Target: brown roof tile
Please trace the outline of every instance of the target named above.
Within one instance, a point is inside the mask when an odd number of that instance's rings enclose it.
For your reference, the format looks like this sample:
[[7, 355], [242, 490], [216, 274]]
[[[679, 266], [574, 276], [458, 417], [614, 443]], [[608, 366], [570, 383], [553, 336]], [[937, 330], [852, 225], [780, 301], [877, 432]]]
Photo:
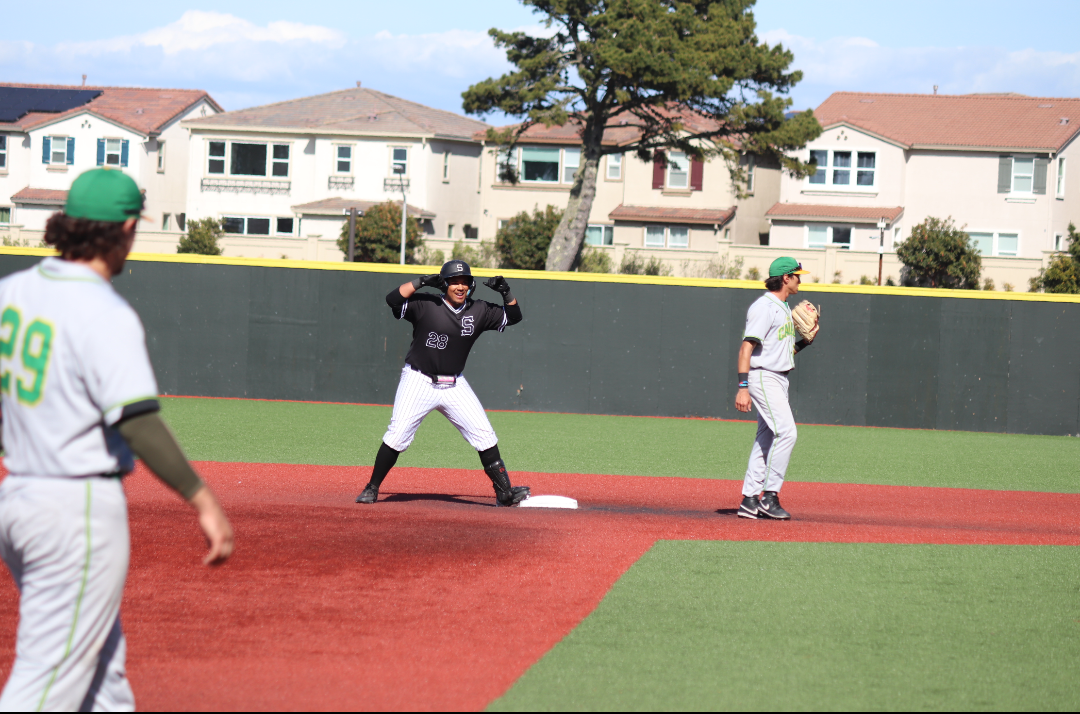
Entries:
[[487, 131], [488, 124], [453, 113], [436, 109], [370, 89], [357, 87], [335, 92], [229, 112], [205, 118], [189, 120], [186, 124], [205, 128], [261, 128], [304, 131], [318, 130], [322, 133], [423, 135], [471, 140], [477, 132]]
[[103, 93], [88, 103], [61, 113], [32, 112], [12, 123], [1, 123], [0, 128], [17, 128], [25, 131], [60, 118], [88, 111], [146, 135], [156, 133], [170, 121], [201, 99], [206, 98], [214, 108], [220, 111], [221, 107], [203, 90], [138, 88], [4, 83], [0, 83], [3, 87], [21, 87], [55, 89], [77, 89], [98, 90]]
[[[519, 140], [524, 143], [542, 143], [568, 145], [577, 145], [581, 144], [582, 121], [578, 118], [572, 118], [564, 125], [554, 125], [550, 127], [538, 124], [529, 127]], [[616, 146], [630, 143], [639, 137], [641, 131], [634, 126], [636, 118], [629, 116], [622, 120], [617, 116], [611, 119], [604, 132], [603, 144]], [[715, 121], [700, 115], [686, 113], [682, 118], [684, 124], [689, 131], [696, 132], [715, 130], [719, 125]], [[484, 138], [485, 132], [478, 132], [475, 137], [479, 140]], [[518, 125], [509, 125], [499, 129], [507, 129]], [[664, 111], [667, 116], [673, 113]]]
[[25, 187], [10, 197], [12, 202], [18, 204], [45, 205], [62, 205], [66, 202], [67, 190], [57, 190]]
[[[294, 212], [300, 214], [341, 216], [353, 207], [357, 208], [361, 215], [371, 207], [382, 202], [376, 201], [365, 201], [334, 197], [298, 205], [291, 207]], [[426, 219], [435, 219], [436, 213], [408, 204], [407, 209], [410, 216]], [[400, 206], [400, 202], [394, 201], [395, 205]]]
[[735, 213], [735, 206], [728, 209], [706, 209], [638, 206], [629, 206], [620, 204], [607, 216], [613, 220], [627, 220], [645, 222], [666, 222], [717, 225], [722, 225], [731, 219]]
[[904, 211], [904, 207], [878, 207], [775, 203], [766, 213], [766, 217], [788, 220], [812, 220], [831, 219], [859, 223], [871, 223], [876, 224], [879, 218], [885, 217], [891, 225]]
[[908, 147], [978, 148], [993, 149], [1023, 149], [1043, 151], [1057, 151], [1080, 130], [1080, 98], [1039, 98], [1016, 95], [931, 95], [836, 92], [814, 111], [818, 121], [826, 127], [844, 122]]

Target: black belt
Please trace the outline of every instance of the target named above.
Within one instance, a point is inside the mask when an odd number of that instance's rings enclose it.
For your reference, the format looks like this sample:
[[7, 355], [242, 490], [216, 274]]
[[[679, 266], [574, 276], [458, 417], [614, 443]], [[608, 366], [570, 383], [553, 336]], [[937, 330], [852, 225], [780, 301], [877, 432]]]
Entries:
[[459, 375], [439, 375], [426, 372], [410, 364], [406, 364], [410, 369], [421, 374], [429, 379], [434, 384], [454, 384]]

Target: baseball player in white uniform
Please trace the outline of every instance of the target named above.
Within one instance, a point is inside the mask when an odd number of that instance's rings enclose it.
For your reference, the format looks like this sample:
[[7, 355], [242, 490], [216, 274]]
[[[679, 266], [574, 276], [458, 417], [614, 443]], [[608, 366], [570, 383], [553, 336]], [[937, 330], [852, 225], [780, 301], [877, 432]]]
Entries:
[[742, 491], [743, 498], [738, 511], [738, 517], [754, 519], [761, 517], [785, 520], [791, 515], [781, 507], [778, 497], [797, 437], [797, 430], [788, 399], [788, 374], [795, 366], [794, 354], [810, 344], [804, 340], [796, 341], [796, 331], [786, 299], [799, 291], [800, 275], [808, 273], [794, 258], [782, 257], [772, 262], [766, 284], [767, 292], [756, 300], [748, 310], [745, 330], [738, 358], [739, 385], [735, 405], [740, 412], [749, 412], [752, 405], [757, 408], [758, 416], [757, 434], [751, 453]]
[[129, 562], [129, 530], [121, 477], [133, 469], [133, 452], [195, 507], [211, 549], [204, 562], [215, 563], [227, 559], [233, 550], [233, 531], [214, 495], [196, 475], [158, 413], [157, 389], [138, 315], [113, 289], [109, 280], [121, 270], [133, 241], [144, 198], [133, 180], [116, 170], [96, 169], [80, 175], [71, 186], [64, 210], [49, 219], [44, 240], [62, 254], [0, 280], [0, 401], [7, 476], [0, 486], [0, 553], [21, 592], [15, 663], [0, 698], [1, 711], [133, 711], [134, 697], [125, 675], [125, 642], [118, 616]]

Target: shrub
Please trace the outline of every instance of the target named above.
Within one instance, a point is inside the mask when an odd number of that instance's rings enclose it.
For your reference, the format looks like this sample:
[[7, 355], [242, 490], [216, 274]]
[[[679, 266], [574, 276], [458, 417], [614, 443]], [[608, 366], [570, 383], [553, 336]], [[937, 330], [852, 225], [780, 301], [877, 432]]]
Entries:
[[579, 259], [577, 269], [580, 272], [599, 273], [612, 273], [614, 267], [612, 258], [609, 252], [593, 246], [583, 245]]
[[422, 245], [415, 253], [416, 265], [440, 266], [446, 261], [444, 252], [438, 249], [434, 250], [429, 249], [427, 245]]
[[[391, 201], [387, 201], [372, 206], [356, 219], [355, 262], [396, 263], [400, 262], [401, 234], [401, 206]], [[416, 220], [406, 220], [406, 262], [416, 264], [415, 252], [422, 246], [419, 226]], [[349, 222], [347, 218], [343, 224], [341, 234], [337, 242], [338, 247], [345, 255], [344, 259], [348, 261]]]
[[897, 256], [906, 267], [901, 280], [906, 285], [928, 287], [978, 289], [981, 270], [981, 256], [964, 230], [955, 226], [951, 216], [944, 219], [929, 217], [913, 227], [910, 236], [896, 247]]
[[494, 242], [479, 242], [473, 245], [467, 245], [462, 241], [458, 241], [453, 245], [451, 259], [464, 261], [472, 267], [487, 268], [494, 268], [499, 267], [499, 254]]
[[859, 279], [859, 285], [876, 285], [876, 281], [870, 277], [865, 275], [861, 275]]
[[177, 249], [177, 254], [222, 255], [222, 250], [217, 241], [224, 236], [222, 220], [208, 217], [206, 218], [187, 221], [187, 233], [181, 236]]
[[1036, 277], [1029, 279], [1030, 291], [1035, 292], [1060, 293], [1080, 293], [1080, 235], [1071, 221], [1068, 226], [1068, 241], [1067, 252], [1054, 254], [1050, 259], [1049, 267], [1040, 270]]
[[885, 282], [886, 287], [887, 286], [895, 286], [897, 285], [892, 276], [888, 276]]
[[984, 279], [982, 289], [985, 291], [993, 291], [996, 289], [994, 280], [988, 277]]
[[667, 276], [671, 274], [671, 268], [656, 257], [652, 256], [647, 260], [640, 255], [637, 251], [628, 251], [624, 253], [619, 270], [620, 274], [646, 275], [657, 276]]
[[535, 207], [532, 215], [522, 212], [505, 222], [496, 235], [496, 245], [498, 250], [500, 267], [535, 270], [545, 269], [549, 245], [563, 215], [563, 211], [550, 204], [542, 211]]
[[728, 254], [722, 257], [712, 259], [706, 263], [686, 261], [683, 264], [683, 273], [689, 277], [695, 277], [721, 279], [737, 279], [741, 276], [744, 258], [740, 256], [733, 258]]
[[756, 267], [752, 267], [747, 270], [745, 280], [758, 281], [762, 280], [761, 271]]

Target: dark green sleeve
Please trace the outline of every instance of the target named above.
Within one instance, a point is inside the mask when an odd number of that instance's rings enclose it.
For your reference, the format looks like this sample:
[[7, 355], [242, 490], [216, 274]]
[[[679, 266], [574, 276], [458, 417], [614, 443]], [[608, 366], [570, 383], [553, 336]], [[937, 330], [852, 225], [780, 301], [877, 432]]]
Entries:
[[189, 501], [205, 484], [194, 471], [171, 432], [157, 412], [151, 412], [125, 419], [116, 427], [129, 446], [163, 482], [175, 490]]

